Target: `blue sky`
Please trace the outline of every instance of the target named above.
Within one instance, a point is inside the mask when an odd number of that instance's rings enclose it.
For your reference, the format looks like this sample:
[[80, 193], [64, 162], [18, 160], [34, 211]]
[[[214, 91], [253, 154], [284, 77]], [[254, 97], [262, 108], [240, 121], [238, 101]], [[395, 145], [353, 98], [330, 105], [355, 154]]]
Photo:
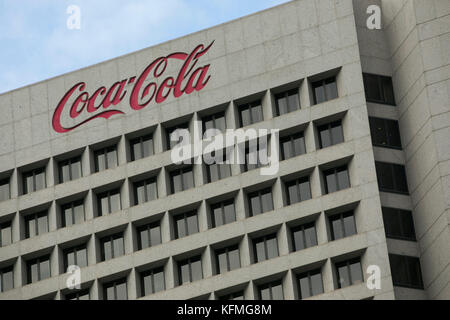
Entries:
[[[285, 0], [126, 0], [0, 0], [0, 93], [5, 92], [131, 52], [172, 39], [286, 2]], [[81, 30], [69, 30], [65, 24], [69, 16], [66, 12], [68, 5], [78, 5], [81, 10]]]

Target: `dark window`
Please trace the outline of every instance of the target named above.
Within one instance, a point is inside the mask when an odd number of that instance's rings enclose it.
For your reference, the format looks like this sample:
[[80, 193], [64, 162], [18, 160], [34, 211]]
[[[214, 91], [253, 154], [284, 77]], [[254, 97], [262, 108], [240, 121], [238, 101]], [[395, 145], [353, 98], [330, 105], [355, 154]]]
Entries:
[[11, 244], [12, 242], [12, 225], [11, 221], [9, 221], [0, 224], [0, 247], [3, 247]]
[[[245, 157], [244, 170], [245, 172], [262, 167], [268, 163], [268, 151], [267, 149], [268, 137], [264, 138], [258, 138], [257, 140], [253, 140], [245, 143]], [[242, 145], [239, 146], [239, 152], [242, 152]]]
[[77, 179], [81, 177], [82, 175], [81, 157], [79, 156], [66, 160], [58, 162], [59, 178], [59, 182], [62, 183]]
[[382, 104], [395, 105], [395, 101], [392, 81], [391, 77], [377, 75], [364, 73], [363, 75], [365, 91], [367, 101]]
[[29, 238], [46, 233], [49, 231], [48, 220], [48, 216], [46, 211], [43, 212], [26, 215], [24, 219], [25, 221], [25, 234], [26, 238]]
[[293, 89], [288, 91], [280, 93], [275, 95], [276, 113], [278, 116], [298, 110], [300, 107], [299, 95], [298, 94], [299, 90], [297, 89]]
[[98, 216], [101, 216], [107, 214], [113, 213], [121, 210], [121, 203], [120, 190], [118, 189], [114, 189], [116, 190], [112, 190], [98, 194], [97, 196], [98, 204]]
[[314, 222], [309, 223], [295, 227], [291, 229], [293, 245], [293, 251], [297, 251], [311, 247], [317, 245], [317, 238], [315, 224]]
[[240, 260], [240, 252], [237, 244], [233, 246], [229, 247], [217, 250], [216, 249], [215, 255], [216, 253], [217, 274], [221, 274], [241, 267]]
[[180, 169], [170, 172], [171, 184], [171, 192], [172, 194], [189, 189], [194, 187], [194, 177], [192, 167], [185, 167], [187, 168]]
[[295, 204], [296, 203], [310, 199], [311, 199], [311, 191], [310, 186], [309, 177], [302, 177], [302, 178], [291, 181], [285, 183], [286, 189], [286, 195], [287, 205]]
[[[175, 146], [183, 142], [184, 143], [183, 139], [183, 135], [179, 131], [175, 131], [179, 129], [184, 129], [189, 130], [189, 123], [184, 123], [168, 128], [166, 128], [166, 132], [167, 136], [166, 135], [167, 141], [167, 150], [170, 150]], [[173, 133], [173, 138], [172, 136]], [[173, 139], [170, 138], [172, 137]], [[190, 142], [185, 142], [188, 143]]]
[[283, 300], [284, 298], [282, 285], [281, 280], [280, 280], [258, 286], [259, 298], [261, 300]]
[[65, 300], [90, 300], [90, 291], [89, 289], [86, 289], [65, 295]]
[[350, 181], [348, 173], [347, 165], [323, 171], [325, 182], [325, 194], [327, 194], [348, 188], [350, 187]]
[[331, 240], [337, 240], [343, 238], [348, 237], [357, 233], [355, 221], [354, 216], [354, 212], [352, 211], [336, 214], [329, 217], [331, 236]]
[[299, 289], [299, 299], [305, 299], [309, 297], [318, 295], [324, 293], [322, 277], [320, 269], [319, 270], [315, 270], [303, 273], [298, 275], [297, 277]]
[[179, 285], [181, 285], [203, 279], [203, 274], [201, 260], [201, 256], [191, 258], [178, 262], [178, 267]]
[[281, 156], [281, 160], [286, 160], [290, 158], [298, 156], [306, 153], [306, 149], [304, 135], [303, 131], [289, 136], [281, 137], [280, 140]]
[[156, 177], [154, 177], [142, 181], [136, 182], [133, 184], [134, 190], [134, 195], [135, 205], [138, 205], [158, 198], [157, 185]]
[[338, 284], [338, 288], [343, 288], [349, 286], [358, 284], [364, 282], [362, 271], [361, 263], [360, 258], [357, 258], [346, 261], [340, 262], [335, 264]]
[[317, 127], [319, 136], [319, 144], [321, 149], [334, 145], [344, 142], [343, 130], [341, 120], [333, 122], [323, 125]]
[[97, 172], [116, 167], [118, 165], [118, 161], [117, 146], [115, 145], [109, 147], [94, 151], [95, 165], [95, 172]]
[[267, 212], [272, 211], [274, 207], [273, 206], [272, 191], [270, 187], [266, 189], [250, 193], [248, 194], [249, 216], [253, 216]]
[[240, 127], [244, 127], [252, 124], [260, 122], [264, 120], [263, 116], [263, 112], [261, 102], [260, 100], [254, 102], [238, 106], [240, 125]]
[[161, 228], [159, 220], [158, 222], [154, 222], [146, 225], [141, 226], [137, 228], [138, 238], [138, 246], [139, 250], [140, 250], [160, 244], [161, 244], [162, 240], [161, 235]]
[[178, 239], [195, 233], [199, 232], [197, 212], [196, 211], [193, 211], [189, 212], [175, 215], [173, 219], [174, 219], [175, 233], [175, 239]]
[[244, 293], [243, 291], [240, 291], [236, 292], [224, 295], [219, 297], [219, 300], [244, 300]]
[[119, 257], [124, 255], [125, 254], [123, 233], [119, 233], [114, 235], [104, 237], [100, 239], [101, 249], [101, 255], [102, 261], [104, 261]]
[[103, 285], [104, 295], [104, 300], [126, 300], [128, 299], [126, 278], [106, 283]]
[[1, 180], [0, 181], [0, 201], [2, 201], [10, 199], [11, 195], [10, 194], [10, 178], [5, 179]]
[[215, 114], [203, 117], [202, 119], [203, 129], [203, 134], [205, 138], [211, 137], [212, 135], [211, 134], [205, 135], [206, 131], [209, 129], [216, 129], [221, 131], [221, 133], [225, 133], [226, 127], [225, 114], [224, 112], [220, 112]]
[[142, 296], [146, 296], [157, 292], [165, 290], [165, 278], [164, 271], [162, 267], [150, 270], [141, 273], [141, 292]]
[[407, 183], [405, 168], [403, 165], [381, 162], [376, 161], [376, 169], [379, 187], [380, 191], [407, 194], [409, 193]]
[[27, 282], [28, 284], [43, 280], [48, 278], [51, 276], [50, 261], [50, 256], [48, 255], [42, 257], [30, 260], [27, 261]]
[[392, 277], [394, 286], [420, 289], [424, 288], [423, 284], [422, 277], [420, 262], [419, 258], [399, 255], [389, 254], [389, 258], [390, 262]]
[[212, 226], [214, 228], [226, 224], [236, 221], [236, 214], [235, 210], [234, 199], [229, 200], [213, 204], [210, 206], [211, 210], [211, 214]]
[[14, 284], [13, 267], [11, 266], [6, 268], [0, 269], [0, 292], [4, 292], [10, 290], [14, 288]]
[[82, 245], [66, 249], [63, 251], [64, 259], [64, 264], [65, 270], [67, 270], [69, 266], [73, 265], [77, 266], [81, 268], [85, 267], [88, 265], [88, 261], [87, 248], [86, 243]]
[[371, 132], [372, 142], [374, 146], [393, 148], [398, 149], [402, 148], [398, 122], [394, 120], [391, 120], [379, 118], [369, 117], [370, 126]]
[[71, 203], [66, 204], [62, 206], [61, 205], [62, 221], [62, 226], [64, 227], [68, 227], [72, 225], [81, 223], [85, 221], [85, 213], [83, 200], [78, 200]]
[[279, 256], [277, 238], [276, 234], [272, 234], [270, 235], [264, 236], [253, 240], [253, 246], [255, 258], [255, 263], [256, 263], [271, 259]]
[[314, 104], [318, 104], [327, 101], [337, 98], [338, 98], [338, 93], [336, 81], [336, 77], [331, 77], [326, 79], [318, 81], [312, 82], [313, 95], [314, 99]]
[[385, 231], [388, 238], [400, 239], [405, 240], [416, 241], [415, 229], [412, 215], [411, 211], [404, 210], [384, 207], [382, 208]]
[[23, 193], [26, 194], [45, 188], [46, 186], [45, 168], [40, 168], [38, 169], [37, 169], [26, 172], [23, 173]]
[[231, 176], [231, 165], [225, 161], [227, 161], [227, 153], [222, 150], [209, 154], [209, 159], [205, 159], [204, 155], [205, 166], [206, 164], [207, 179], [208, 183], [214, 182]]
[[149, 156], [154, 154], [153, 138], [152, 133], [148, 135], [143, 136], [130, 140], [131, 160], [132, 161], [138, 160]]

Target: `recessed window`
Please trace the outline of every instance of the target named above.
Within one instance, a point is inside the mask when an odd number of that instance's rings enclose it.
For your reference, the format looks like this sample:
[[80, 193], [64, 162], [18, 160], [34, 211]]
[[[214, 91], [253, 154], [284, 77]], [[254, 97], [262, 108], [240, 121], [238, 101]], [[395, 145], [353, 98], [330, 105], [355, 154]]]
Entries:
[[162, 240], [161, 235], [161, 229], [160, 222], [158, 221], [152, 223], [137, 227], [138, 241], [138, 249], [140, 250], [160, 244], [161, 244]]
[[297, 251], [305, 249], [317, 245], [317, 236], [316, 232], [315, 223], [313, 222], [294, 227], [291, 229], [293, 246], [293, 251]]
[[240, 127], [246, 127], [246, 126], [260, 122], [264, 120], [262, 107], [261, 102], [260, 100], [249, 103], [238, 106], [239, 117], [240, 123]]
[[202, 119], [203, 131], [204, 138], [207, 138], [213, 136], [209, 133], [205, 135], [206, 131], [210, 129], [215, 129], [221, 131], [221, 133], [225, 133], [226, 127], [225, 113], [224, 112], [220, 112], [215, 114], [203, 117]]
[[207, 178], [208, 183], [214, 182], [231, 176], [231, 164], [227, 163], [227, 153], [222, 150], [217, 152], [216, 152], [209, 155], [208, 159], [205, 160], [205, 155], [203, 156], [204, 158], [206, 168]]
[[29, 214], [24, 217], [25, 225], [25, 238], [29, 238], [47, 233], [49, 230], [48, 219], [48, 215], [46, 210], [42, 212], [31, 214]]
[[138, 205], [158, 198], [157, 185], [156, 177], [153, 177], [148, 179], [133, 183], [134, 195], [135, 205]]
[[244, 172], [256, 169], [261, 167], [268, 163], [267, 154], [268, 156], [267, 149], [267, 142], [262, 139], [258, 139], [257, 141], [253, 141], [249, 143], [246, 143], [245, 153], [245, 157]]
[[131, 161], [133, 161], [148, 157], [149, 156], [154, 154], [153, 136], [153, 134], [146, 135], [132, 139], [130, 141]]
[[299, 92], [298, 88], [294, 89], [292, 89], [281, 93], [275, 94], [276, 113], [278, 116], [295, 111], [299, 109], [300, 109]]
[[297, 278], [299, 290], [299, 298], [304, 299], [324, 293], [322, 276], [320, 268], [317, 270], [309, 271], [298, 275]]
[[314, 104], [318, 104], [324, 102], [337, 98], [338, 98], [338, 93], [336, 81], [336, 77], [334, 76], [329, 78], [318, 81], [312, 82], [311, 86], [313, 91]]
[[345, 287], [362, 283], [364, 281], [361, 264], [360, 258], [353, 259], [337, 263], [335, 263], [337, 279], [338, 284], [338, 288], [343, 288]]
[[331, 240], [337, 240], [343, 238], [348, 237], [357, 233], [353, 210], [348, 212], [346, 212], [333, 215], [328, 218], [329, 219], [331, 235]]
[[194, 234], [199, 232], [198, 221], [197, 211], [191, 211], [186, 213], [178, 214], [173, 217], [175, 230], [175, 239], [177, 239], [190, 235]]
[[258, 286], [259, 299], [262, 300], [284, 300], [283, 287], [280, 279], [279, 281], [276, 281], [265, 284]]
[[94, 151], [95, 167], [95, 172], [99, 172], [104, 170], [113, 168], [117, 167], [118, 163], [117, 145], [116, 145], [105, 148]]
[[288, 136], [280, 137], [281, 160], [286, 160], [290, 158], [298, 156], [306, 153], [306, 150], [304, 134], [303, 132], [299, 132]]
[[48, 255], [34, 259], [29, 260], [26, 262], [27, 268], [27, 282], [28, 284], [37, 282], [48, 278], [51, 276], [50, 261], [50, 257], [51, 256]]
[[394, 286], [405, 287], [409, 288], [422, 289], [424, 288], [423, 283], [420, 262], [419, 258], [415, 257], [405, 256], [401, 255], [389, 254], [389, 258], [390, 262], [392, 277]]
[[172, 127], [166, 128], [166, 135], [167, 149], [170, 150], [175, 146], [183, 142], [184, 143], [189, 143], [189, 141], [184, 142], [183, 139], [184, 138], [180, 131], [176, 131], [179, 129], [184, 129], [189, 131], [189, 123], [184, 123], [182, 124], [176, 125]]
[[264, 236], [253, 240], [253, 246], [255, 258], [255, 263], [256, 263], [271, 259], [279, 256], [277, 237], [275, 233], [270, 235]]
[[102, 261], [108, 260], [122, 256], [125, 254], [124, 243], [124, 237], [122, 232], [120, 233], [104, 237], [100, 239], [101, 251], [101, 255]]
[[378, 181], [380, 191], [385, 192], [389, 192], [405, 194], [409, 194], [407, 183], [405, 168], [403, 165], [382, 162], [376, 161], [376, 169]]
[[25, 172], [22, 174], [23, 182], [23, 194], [27, 194], [33, 192], [46, 188], [45, 168], [39, 168], [29, 171]]
[[242, 291], [238, 291], [236, 292], [235, 292], [218, 297], [219, 300], [244, 300], [244, 292]]
[[117, 280], [106, 283], [103, 286], [103, 296], [104, 300], [126, 300], [128, 299], [127, 288], [127, 283], [126, 278], [122, 278], [122, 279]]
[[178, 267], [179, 285], [196, 281], [203, 279], [203, 274], [201, 260], [201, 256], [197, 256], [178, 262]]
[[319, 138], [319, 144], [321, 149], [338, 144], [344, 142], [344, 138], [343, 133], [341, 120], [322, 125], [317, 127]]
[[9, 222], [4, 222], [0, 224], [0, 247], [4, 247], [11, 244], [12, 242], [12, 225], [11, 221], [7, 221]]
[[6, 268], [0, 269], [0, 292], [4, 292], [10, 290], [14, 288], [14, 282], [13, 267], [11, 266]]
[[76, 292], [65, 295], [65, 300], [90, 300], [90, 290], [88, 289], [83, 289], [85, 290], [80, 290]]
[[85, 221], [84, 201], [81, 199], [61, 206], [62, 220], [62, 226], [64, 227], [68, 227], [77, 224], [79, 224]]
[[165, 278], [164, 271], [162, 267], [142, 272], [141, 275], [141, 294], [143, 297], [158, 292], [165, 290]]
[[248, 194], [249, 216], [253, 216], [274, 210], [273, 204], [272, 191], [270, 187], [265, 189], [254, 192]]
[[345, 189], [350, 187], [350, 181], [348, 172], [347, 165], [327, 170], [324, 170], [323, 173], [325, 185], [325, 194], [327, 194]]
[[75, 265], [81, 268], [85, 267], [89, 264], [88, 263], [87, 244], [82, 244], [84, 245], [81, 245], [66, 249], [63, 251], [64, 261], [65, 270], [68, 270], [69, 266]]
[[291, 205], [299, 202], [311, 199], [311, 191], [310, 186], [309, 177], [301, 177], [303, 178], [296, 179], [285, 183], [286, 191], [286, 197], [287, 205]]
[[386, 119], [370, 117], [369, 118], [371, 132], [372, 142], [374, 146], [391, 148], [398, 149], [402, 148], [400, 135], [398, 121]]
[[4, 179], [0, 180], [0, 201], [4, 201], [10, 199], [11, 196], [10, 191], [10, 178], [6, 178], [8, 179]]
[[117, 212], [121, 210], [121, 202], [120, 191], [119, 189], [116, 189], [98, 194], [97, 197], [98, 203], [97, 201], [98, 209], [98, 216], [102, 216], [108, 214]]
[[390, 77], [371, 74], [364, 73], [363, 76], [366, 98], [367, 101], [382, 104], [395, 105], [395, 100], [393, 88], [392, 78]]
[[392, 208], [382, 207], [383, 216], [384, 224], [386, 235], [386, 237], [396, 239], [407, 240], [412, 241], [416, 241], [415, 229], [411, 210], [410, 211]]
[[171, 184], [171, 193], [173, 194], [182, 191], [187, 190], [194, 187], [194, 179], [193, 170], [192, 166], [180, 169], [170, 172]]
[[81, 177], [82, 175], [81, 156], [78, 156], [67, 160], [61, 161], [58, 164], [59, 178], [59, 182], [62, 183], [77, 179]]
[[217, 271], [216, 269], [217, 274], [225, 273], [241, 267], [240, 258], [240, 253], [238, 245], [234, 245], [226, 248], [220, 249], [215, 251], [216, 259]]
[[234, 199], [229, 199], [231, 200], [224, 201], [210, 205], [211, 213], [212, 227], [214, 228], [226, 224], [236, 221], [236, 214], [235, 210]]

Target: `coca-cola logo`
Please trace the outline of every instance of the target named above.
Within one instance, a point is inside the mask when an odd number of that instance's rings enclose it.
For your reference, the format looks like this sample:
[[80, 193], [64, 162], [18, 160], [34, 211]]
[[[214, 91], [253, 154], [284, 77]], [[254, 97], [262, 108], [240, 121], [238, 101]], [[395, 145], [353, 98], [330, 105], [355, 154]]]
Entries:
[[[177, 52], [158, 58], [149, 64], [137, 79], [133, 77], [116, 82], [108, 89], [104, 86], [97, 89], [91, 94], [87, 91], [86, 82], [79, 82], [66, 92], [55, 109], [52, 120], [53, 129], [59, 133], [68, 132], [88, 122], [97, 118], [107, 119], [114, 115], [125, 114], [125, 111], [114, 107], [124, 100], [128, 93], [124, 86], [134, 84], [129, 96], [129, 105], [132, 110], [139, 110], [146, 107], [153, 101], [157, 104], [164, 102], [171, 93], [175, 98], [201, 90], [206, 86], [210, 79], [208, 72], [210, 65], [197, 66], [199, 58], [208, 52], [214, 42], [206, 47], [202, 44], [195, 47], [191, 53]], [[169, 63], [180, 59], [181, 68], [176, 76], [167, 76], [158, 86], [156, 79], [163, 77]], [[61, 122], [62, 115], [72, 118], [75, 123], [69, 126], [64, 126]], [[82, 119], [78, 123], [75, 119]], [[145, 86], [146, 81], [150, 81]]]

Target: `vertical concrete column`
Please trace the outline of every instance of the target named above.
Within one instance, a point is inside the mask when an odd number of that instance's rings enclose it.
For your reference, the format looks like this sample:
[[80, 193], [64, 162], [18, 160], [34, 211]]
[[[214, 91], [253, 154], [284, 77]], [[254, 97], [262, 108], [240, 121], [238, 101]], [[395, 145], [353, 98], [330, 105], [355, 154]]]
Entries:
[[123, 210], [131, 207], [132, 205], [130, 197], [130, 184], [128, 180], [129, 179], [125, 179], [123, 183], [120, 188], [121, 205], [121, 209]]
[[311, 190], [311, 194], [312, 198], [317, 198], [321, 196], [322, 196], [321, 180], [320, 176], [320, 172], [319, 168], [316, 167], [311, 174], [310, 178]]
[[244, 296], [246, 300], [257, 300], [259, 297], [257, 286], [253, 281], [252, 279], [244, 292]]
[[204, 200], [203, 200], [200, 205], [197, 212], [198, 213], [199, 229], [200, 232], [203, 232], [208, 230], [208, 223], [207, 210], [207, 206]]
[[307, 153], [311, 153], [317, 150], [317, 147], [315, 135], [314, 131], [315, 129], [314, 123], [309, 123], [305, 129], [304, 132], [305, 143], [306, 151]]
[[138, 298], [137, 285], [137, 278], [138, 278], [136, 270], [133, 268], [127, 277], [127, 286], [128, 300], [135, 300]]
[[21, 240], [21, 227], [20, 229], [21, 221], [21, 217], [20, 213], [16, 213], [13, 218], [11, 227], [12, 229], [12, 241], [13, 243], [17, 242]]
[[241, 189], [240, 189], [235, 198], [235, 202], [236, 218], [237, 221], [246, 219], [245, 208], [245, 192]]
[[96, 201], [96, 198], [94, 192], [91, 190], [90, 189], [86, 196], [84, 201], [84, 205], [86, 220], [87, 221], [94, 219], [95, 215], [94, 208], [94, 201]]
[[118, 162], [119, 165], [123, 165], [127, 163], [126, 155], [126, 151], [127, 145], [126, 138], [123, 136], [121, 136], [117, 144]]
[[48, 215], [49, 233], [58, 229], [57, 222], [57, 213], [55, 200], [54, 202], [53, 200], [48, 210]]
[[324, 213], [320, 213], [320, 214], [316, 222], [316, 226], [317, 234], [318, 245], [324, 244], [328, 242], [327, 225], [326, 216]]
[[57, 183], [55, 173], [56, 168], [55, 167], [55, 161], [52, 159], [54, 158], [50, 158], [47, 164], [46, 173], [46, 188], [54, 186]]
[[165, 134], [164, 130], [161, 125], [162, 124], [158, 124], [155, 129], [153, 133], [154, 153], [157, 154], [162, 153], [164, 150], [164, 146], [163, 139], [165, 138], [164, 134]]
[[225, 115], [226, 127], [228, 129], [233, 129], [237, 128], [238, 120], [238, 116], [236, 108], [233, 102], [230, 102], [227, 107], [225, 111]]
[[173, 258], [171, 256], [164, 267], [164, 270], [166, 286], [166, 290], [170, 289], [175, 288], [177, 278], [175, 274], [176, 274], [176, 263]]
[[170, 215], [167, 211], [163, 216], [161, 220], [161, 233], [162, 243], [165, 243], [171, 241], [171, 231], [170, 220]]
[[157, 175], [157, 182], [158, 196], [159, 198], [163, 198], [167, 196], [168, 194], [169, 189], [170, 185], [168, 179], [168, 175], [167, 171], [165, 167], [162, 167], [159, 171]]
[[283, 202], [282, 189], [283, 185], [280, 178], [277, 178], [273, 186], [272, 185], [272, 190], [274, 209], [276, 210], [284, 207]]
[[26, 264], [24, 260], [20, 257], [18, 257], [13, 267], [13, 274], [14, 280], [13, 278], [14, 284], [14, 288], [18, 288], [23, 286], [26, 285], [26, 273], [25, 268], [26, 270]]
[[263, 114], [264, 118], [264, 121], [268, 120], [273, 119], [274, 115], [274, 110], [272, 104], [272, 99], [270, 90], [267, 90], [264, 94], [261, 101], [262, 105]]
[[291, 270], [288, 270], [288, 271], [282, 280], [283, 291], [284, 299], [287, 300], [293, 300], [296, 298], [295, 297], [294, 276]]
[[247, 234], [245, 234], [241, 242], [239, 244], [240, 255], [241, 261], [241, 267], [251, 266], [251, 252], [250, 248], [251, 244], [251, 240]]
[[96, 300], [103, 299], [102, 289], [102, 285], [98, 279], [97, 278], [94, 282], [90, 291], [90, 296], [91, 300]]
[[290, 254], [289, 253], [288, 236], [288, 232], [287, 227], [285, 223], [283, 223], [281, 227], [278, 231], [277, 234], [278, 241], [279, 255], [281, 256]]
[[57, 276], [58, 275], [60, 270], [59, 267], [60, 253], [57, 246], [55, 247], [53, 247], [52, 251], [50, 254], [50, 269], [51, 277]]
[[99, 259], [97, 261], [97, 254], [95, 240], [95, 235], [91, 235], [87, 243], [88, 264], [90, 266], [96, 264]]
[[125, 254], [131, 254], [133, 251], [133, 247], [132, 228], [132, 224], [128, 222], [127, 226], [124, 231], [124, 244]]
[[330, 292], [334, 290], [333, 272], [333, 268], [332, 263], [330, 259], [327, 259], [327, 260], [323, 267], [322, 268], [322, 276], [324, 288], [324, 293]]
[[14, 169], [12, 173], [10, 179], [10, 193], [11, 199], [16, 199], [19, 195], [19, 184], [22, 182], [20, 181], [21, 175], [19, 174], [17, 169]]
[[81, 162], [82, 172], [82, 176], [85, 177], [89, 176], [91, 173], [90, 153], [90, 151], [89, 147], [85, 147], [81, 155]]
[[313, 105], [311, 88], [310, 88], [308, 79], [305, 78], [301, 83], [300, 86], [300, 91], [299, 91], [301, 107], [303, 109], [309, 108]]
[[208, 246], [204, 251], [202, 255], [202, 260], [203, 276], [205, 279], [208, 278], [212, 277], [213, 274], [212, 265], [211, 261], [212, 263], [213, 254], [212, 249]]

